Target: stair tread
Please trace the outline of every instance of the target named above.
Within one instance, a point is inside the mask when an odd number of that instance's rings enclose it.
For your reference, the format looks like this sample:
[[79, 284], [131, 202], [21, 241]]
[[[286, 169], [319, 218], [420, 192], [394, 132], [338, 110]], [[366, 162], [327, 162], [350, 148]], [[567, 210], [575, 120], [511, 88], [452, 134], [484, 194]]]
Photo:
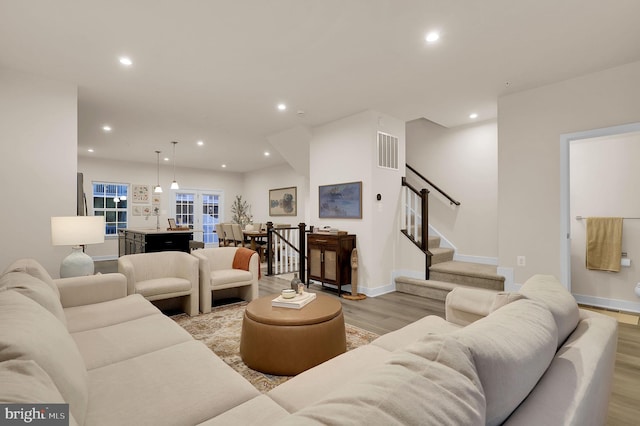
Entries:
[[436, 247], [438, 248], [430, 248], [429, 250], [432, 254], [443, 253], [451, 253], [455, 252], [455, 250], [450, 248]]
[[504, 277], [497, 274], [497, 268], [496, 266], [477, 263], [457, 261], [449, 261], [445, 262], [441, 262], [431, 266], [430, 271], [473, 277], [480, 277], [490, 279], [494, 279], [500, 281], [504, 281]]

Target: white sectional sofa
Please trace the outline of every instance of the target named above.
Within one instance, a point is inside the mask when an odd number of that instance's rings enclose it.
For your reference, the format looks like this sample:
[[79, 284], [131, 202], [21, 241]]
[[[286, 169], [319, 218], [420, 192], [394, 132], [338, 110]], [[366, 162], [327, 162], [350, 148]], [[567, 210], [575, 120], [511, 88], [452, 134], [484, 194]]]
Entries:
[[302, 373], [264, 395], [140, 295], [126, 295], [126, 279], [120, 273], [54, 280], [33, 260], [20, 260], [11, 265], [0, 279], [0, 402], [68, 402], [74, 425], [269, 425], [342, 424], [469, 425], [494, 424], [531, 425], [600, 425], [605, 423], [616, 349], [617, 329], [615, 319], [578, 309], [572, 296], [551, 276], [535, 276], [516, 294], [474, 290], [454, 290], [447, 299], [447, 320], [431, 315]]

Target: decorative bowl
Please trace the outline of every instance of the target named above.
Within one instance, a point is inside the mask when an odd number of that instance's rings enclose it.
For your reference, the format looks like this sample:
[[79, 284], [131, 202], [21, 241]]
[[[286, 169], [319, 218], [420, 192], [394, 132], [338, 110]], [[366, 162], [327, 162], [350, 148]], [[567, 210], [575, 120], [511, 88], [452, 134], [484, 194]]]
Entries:
[[283, 289], [281, 293], [283, 298], [288, 299], [290, 299], [296, 296], [296, 291], [292, 289]]

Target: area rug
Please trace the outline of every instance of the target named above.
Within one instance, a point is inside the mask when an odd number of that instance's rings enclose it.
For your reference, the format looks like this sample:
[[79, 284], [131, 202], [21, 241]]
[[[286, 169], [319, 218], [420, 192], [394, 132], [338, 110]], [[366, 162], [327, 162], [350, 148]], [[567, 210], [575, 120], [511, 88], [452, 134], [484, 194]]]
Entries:
[[[201, 341], [226, 363], [243, 376], [261, 392], [266, 392], [291, 378], [291, 376], [278, 376], [266, 374], [248, 368], [241, 359], [239, 352], [241, 327], [245, 309], [248, 302], [240, 302], [232, 304], [214, 308], [211, 313], [203, 314], [193, 317], [183, 314], [175, 315], [170, 317], [184, 328], [196, 339]], [[347, 351], [369, 343], [379, 336], [370, 332], [345, 323], [347, 346]]]

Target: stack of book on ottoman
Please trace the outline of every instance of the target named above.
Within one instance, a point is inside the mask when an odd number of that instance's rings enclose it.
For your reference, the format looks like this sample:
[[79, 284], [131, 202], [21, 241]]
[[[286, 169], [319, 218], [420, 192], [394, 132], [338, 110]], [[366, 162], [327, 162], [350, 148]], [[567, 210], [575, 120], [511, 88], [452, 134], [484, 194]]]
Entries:
[[285, 298], [281, 295], [273, 299], [271, 303], [273, 307], [279, 307], [296, 309], [300, 309], [305, 306], [316, 298], [316, 294], [312, 293], [302, 292], [304, 293], [298, 294], [291, 298]]

